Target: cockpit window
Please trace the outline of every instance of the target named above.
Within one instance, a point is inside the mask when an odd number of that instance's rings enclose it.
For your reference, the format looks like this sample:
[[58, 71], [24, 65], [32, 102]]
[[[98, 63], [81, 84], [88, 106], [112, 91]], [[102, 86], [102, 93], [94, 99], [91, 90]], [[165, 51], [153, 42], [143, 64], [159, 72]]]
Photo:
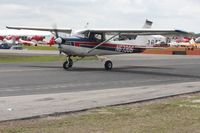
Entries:
[[91, 41], [100, 42], [104, 41], [103, 40], [103, 34], [97, 33], [90, 33], [89, 38]]
[[86, 34], [75, 34], [74, 36], [82, 38], [87, 38], [89, 36]]
[[98, 40], [101, 40], [102, 39], [102, 35], [100, 34], [95, 34], [95, 38]]

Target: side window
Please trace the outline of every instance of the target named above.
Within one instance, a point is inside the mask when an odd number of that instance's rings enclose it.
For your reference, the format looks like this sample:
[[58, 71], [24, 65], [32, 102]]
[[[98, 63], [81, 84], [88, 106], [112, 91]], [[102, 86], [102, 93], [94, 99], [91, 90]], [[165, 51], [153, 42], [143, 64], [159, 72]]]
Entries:
[[101, 42], [102, 40], [102, 35], [101, 34], [97, 34], [96, 33], [95, 38], [97, 42]]
[[102, 42], [103, 41], [103, 37], [102, 34], [92, 33], [91, 33], [89, 38], [93, 41], [98, 42]]

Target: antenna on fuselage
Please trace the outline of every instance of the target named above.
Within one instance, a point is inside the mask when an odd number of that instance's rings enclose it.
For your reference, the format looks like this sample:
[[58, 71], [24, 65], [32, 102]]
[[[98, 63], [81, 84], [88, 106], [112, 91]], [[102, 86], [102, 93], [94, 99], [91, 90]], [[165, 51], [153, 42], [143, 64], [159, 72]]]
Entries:
[[89, 23], [88, 21], [84, 27], [86, 29], [88, 29], [89, 25]]

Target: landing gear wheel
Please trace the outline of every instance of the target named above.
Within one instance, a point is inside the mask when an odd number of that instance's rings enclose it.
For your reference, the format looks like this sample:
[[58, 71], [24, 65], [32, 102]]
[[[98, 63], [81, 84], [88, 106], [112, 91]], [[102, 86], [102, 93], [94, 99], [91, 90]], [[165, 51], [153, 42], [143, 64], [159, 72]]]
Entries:
[[66, 70], [72, 67], [73, 65], [73, 61], [70, 57], [67, 62], [66, 60], [63, 64], [63, 68]]
[[68, 66], [70, 69], [73, 65], [73, 61], [70, 57], [68, 61], [69, 62]]
[[106, 61], [104, 65], [106, 71], [107, 70], [111, 70], [113, 66], [112, 62], [109, 60], [107, 61]]
[[69, 62], [67, 61], [66, 60], [63, 64], [63, 67], [66, 71], [69, 67], [69, 64], [68, 66]]

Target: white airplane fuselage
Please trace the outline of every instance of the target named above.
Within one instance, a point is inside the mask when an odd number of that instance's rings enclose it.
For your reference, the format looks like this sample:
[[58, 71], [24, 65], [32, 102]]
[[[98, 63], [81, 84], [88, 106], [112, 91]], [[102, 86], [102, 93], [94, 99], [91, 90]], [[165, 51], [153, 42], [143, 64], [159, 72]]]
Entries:
[[144, 51], [146, 49], [144, 48], [138, 47], [138, 45], [133, 45], [129, 43], [114, 41], [110, 41], [106, 43], [103, 44], [92, 51], [90, 53], [89, 51], [102, 42], [98, 42], [92, 41], [91, 40], [87, 38], [73, 37], [74, 38], [69, 38], [63, 39], [64, 43], [61, 44], [60, 48], [61, 52], [65, 53], [66, 55], [75, 56], [85, 56], [102, 55], [107, 55], [131, 53], [139, 53]]

